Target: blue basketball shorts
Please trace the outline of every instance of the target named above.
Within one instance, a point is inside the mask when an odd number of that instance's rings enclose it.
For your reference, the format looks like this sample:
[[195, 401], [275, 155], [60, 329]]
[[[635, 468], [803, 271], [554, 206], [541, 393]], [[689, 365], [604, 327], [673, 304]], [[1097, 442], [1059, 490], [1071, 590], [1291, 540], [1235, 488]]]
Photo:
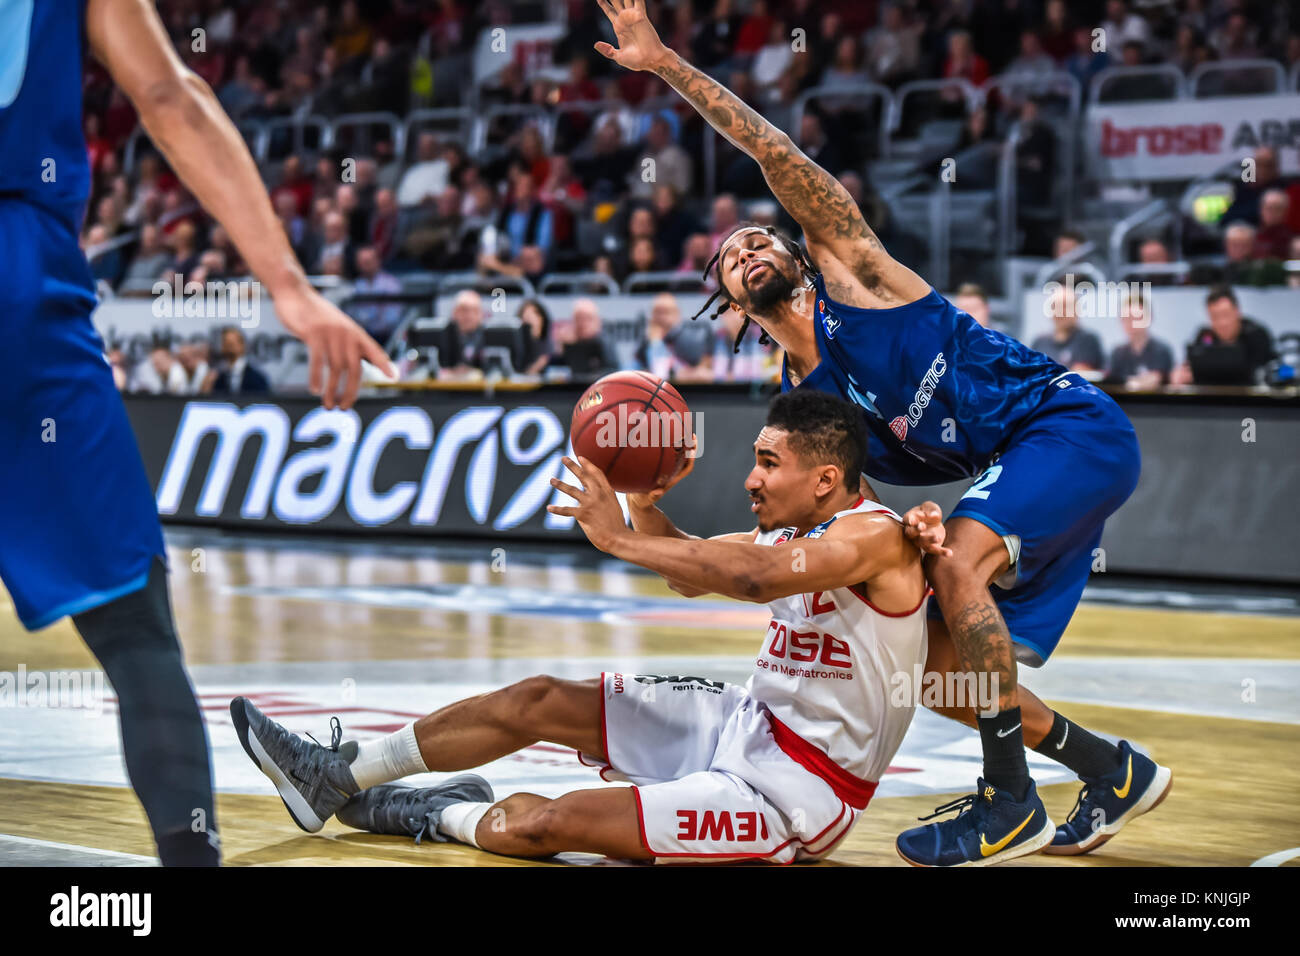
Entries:
[[154, 557], [165, 557], [161, 525], [135, 438], [90, 317], [96, 303], [93, 285], [71, 221], [18, 198], [0, 198], [0, 440], [0, 576], [25, 627], [34, 630], [143, 588]]
[[[1041, 665], [1053, 652], [1076, 609], [1091, 571], [1099, 558], [1104, 522], [1127, 500], [1137, 485], [1141, 464], [1137, 436], [1126, 415], [1110, 397], [1075, 374], [1062, 376], [1050, 387], [1058, 389], [1021, 428], [1004, 452], [973, 482], [949, 517], [970, 517], [1019, 545], [1018, 560], [991, 590], [1014, 641], [1025, 650], [1017, 655], [1032, 666]], [[931, 616], [941, 617], [938, 601], [931, 601]]]

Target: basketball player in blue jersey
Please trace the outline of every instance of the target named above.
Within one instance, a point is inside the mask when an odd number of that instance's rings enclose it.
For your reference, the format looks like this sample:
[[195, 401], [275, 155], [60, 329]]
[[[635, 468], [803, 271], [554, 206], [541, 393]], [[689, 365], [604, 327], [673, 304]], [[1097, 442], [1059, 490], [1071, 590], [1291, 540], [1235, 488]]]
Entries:
[[[613, 25], [618, 45], [596, 43], [596, 50], [628, 69], [655, 72], [694, 106], [714, 128], [758, 163], [772, 192], [803, 230], [807, 253], [776, 229], [741, 225], [722, 241], [713, 266], [724, 305], [753, 320], [784, 349], [783, 389], [806, 387], [831, 392], [860, 405], [870, 430], [867, 475], [895, 484], [920, 485], [975, 478], [945, 526], [946, 541], [927, 551], [927, 569], [940, 614], [931, 623], [927, 672], [989, 674], [999, 690], [996, 714], [955, 707], [935, 709], [979, 728], [985, 768], [973, 794], [937, 810], [958, 815], [900, 834], [899, 855], [914, 865], [940, 866], [996, 863], [1042, 850], [1064, 854], [1087, 853], [1162, 799], [1171, 784], [1171, 773], [1122, 741], [1116, 746], [1054, 712], [1017, 682], [1017, 663], [1040, 667], [1054, 650], [1081, 596], [1105, 521], [1130, 495], [1138, 480], [1140, 459], [1136, 436], [1125, 415], [1109, 397], [1042, 354], [978, 324], [887, 253], [842, 185], [736, 96], [663, 45], [639, 0], [597, 0]], [[1054, 827], [1028, 774], [1025, 744], [1073, 769], [1086, 784], [1066, 824]], [[907, 515], [919, 527], [921, 511]]]
[[90, 318], [97, 301], [89, 267], [77, 240], [92, 182], [82, 130], [81, 63], [88, 47], [134, 105], [150, 137], [195, 196], [220, 221], [275, 302], [277, 317], [310, 348], [312, 385], [329, 407], [350, 405], [359, 388], [362, 356], [393, 375], [385, 354], [360, 328], [311, 289], [299, 268], [245, 145], [206, 84], [181, 64], [149, 0], [0, 0], [0, 326], [5, 344], [0, 357], [0, 572], [24, 626], [35, 631], [69, 615], [115, 689], [127, 773], [149, 820], [163, 865], [217, 865], [219, 855], [206, 736], [174, 628], [165, 576], [163, 539], [156, 506], [124, 408]]

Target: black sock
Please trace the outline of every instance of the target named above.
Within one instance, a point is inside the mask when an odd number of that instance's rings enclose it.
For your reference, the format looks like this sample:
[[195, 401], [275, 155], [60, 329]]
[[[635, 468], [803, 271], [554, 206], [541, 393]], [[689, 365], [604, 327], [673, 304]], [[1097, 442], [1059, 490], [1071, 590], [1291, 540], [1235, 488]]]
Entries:
[[73, 617], [77, 629], [102, 666], [118, 700], [120, 732], [128, 777], [142, 804], [166, 865], [169, 857], [186, 861], [207, 859], [212, 851], [193, 848], [216, 833], [209, 753], [205, 727], [183, 661], [172, 618], [165, 570], [158, 560], [154, 563], [145, 588]]
[[1034, 750], [1064, 765], [1083, 778], [1096, 779], [1114, 770], [1120, 762], [1120, 752], [1117, 746], [1097, 736], [1058, 713], [1054, 713], [1054, 720], [1051, 730]]
[[1020, 707], [1000, 711], [996, 716], [978, 718], [978, 726], [982, 740], [984, 760], [984, 777], [987, 782], [1012, 794], [1018, 802], [1024, 799], [1031, 783], [1025, 758]]

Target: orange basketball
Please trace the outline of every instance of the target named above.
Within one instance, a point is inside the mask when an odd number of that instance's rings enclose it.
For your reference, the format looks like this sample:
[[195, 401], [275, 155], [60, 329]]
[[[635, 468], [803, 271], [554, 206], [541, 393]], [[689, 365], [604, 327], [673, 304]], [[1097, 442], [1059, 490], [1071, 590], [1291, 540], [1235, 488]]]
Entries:
[[690, 412], [683, 398], [671, 384], [645, 371], [623, 371], [604, 376], [585, 391], [575, 407], [570, 432], [574, 453], [590, 461], [604, 472], [614, 490], [627, 493], [649, 492], [672, 477], [681, 464], [692, 433]]

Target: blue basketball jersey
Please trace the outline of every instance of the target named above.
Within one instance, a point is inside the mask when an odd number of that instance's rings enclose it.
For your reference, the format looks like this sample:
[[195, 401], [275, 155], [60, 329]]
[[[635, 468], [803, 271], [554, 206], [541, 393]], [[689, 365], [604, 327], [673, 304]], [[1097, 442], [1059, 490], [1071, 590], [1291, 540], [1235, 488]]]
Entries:
[[[1049, 384], [1067, 369], [1001, 332], [985, 329], [934, 290], [918, 301], [890, 309], [865, 309], [838, 303], [829, 296], [820, 273], [814, 279], [814, 328], [821, 363], [798, 385], [835, 394], [862, 407], [869, 429], [869, 453], [866, 471], [869, 477], [897, 485], [927, 485], [978, 476], [1049, 394]], [[792, 389], [787, 370], [782, 367], [782, 391]]]
[[83, 0], [0, 0], [0, 193], [17, 196], [57, 215], [75, 233], [80, 227], [92, 182], [82, 126]]

